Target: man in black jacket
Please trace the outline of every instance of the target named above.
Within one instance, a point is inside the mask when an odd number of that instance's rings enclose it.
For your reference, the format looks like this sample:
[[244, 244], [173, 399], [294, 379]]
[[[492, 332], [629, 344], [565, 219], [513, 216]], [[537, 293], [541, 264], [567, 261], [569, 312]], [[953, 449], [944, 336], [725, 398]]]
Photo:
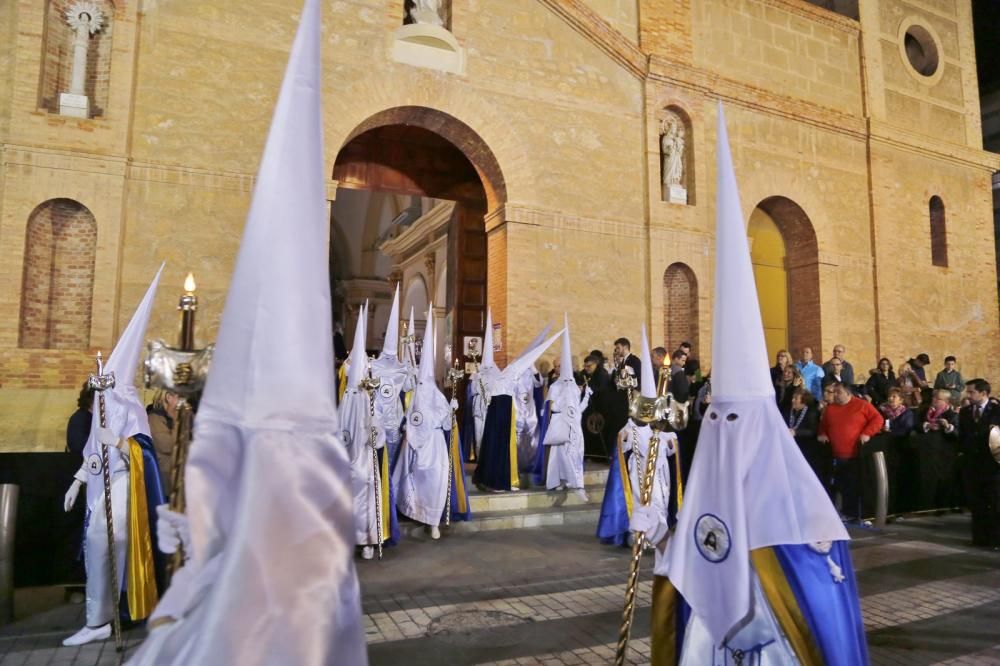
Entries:
[[965, 383], [970, 403], [960, 410], [958, 431], [959, 443], [959, 463], [962, 473], [967, 502], [972, 513], [972, 545], [989, 547], [1000, 551], [1000, 464], [993, 458], [989, 446], [989, 437], [991, 426], [1000, 425], [1000, 403], [990, 397], [991, 388], [989, 383], [982, 379], [975, 379]]

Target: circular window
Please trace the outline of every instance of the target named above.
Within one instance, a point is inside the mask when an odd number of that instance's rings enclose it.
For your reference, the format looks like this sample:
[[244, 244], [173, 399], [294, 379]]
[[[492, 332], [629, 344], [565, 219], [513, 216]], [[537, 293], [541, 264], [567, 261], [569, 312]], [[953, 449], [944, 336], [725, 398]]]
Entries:
[[919, 25], [912, 25], [904, 32], [903, 43], [904, 51], [908, 61], [915, 71], [924, 77], [931, 77], [936, 73], [939, 67], [939, 50], [933, 37], [927, 29]]

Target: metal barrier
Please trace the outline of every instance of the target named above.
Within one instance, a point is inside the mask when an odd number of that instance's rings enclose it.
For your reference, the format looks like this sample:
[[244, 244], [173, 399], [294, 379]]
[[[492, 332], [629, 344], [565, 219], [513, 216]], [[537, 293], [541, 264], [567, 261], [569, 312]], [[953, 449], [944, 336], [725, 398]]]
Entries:
[[19, 492], [19, 486], [11, 484], [0, 484], [0, 627], [14, 620], [14, 557], [17, 509]]
[[876, 485], [874, 527], [882, 528], [886, 525], [888, 509], [889, 486], [888, 473], [884, 451], [877, 451], [872, 454]]

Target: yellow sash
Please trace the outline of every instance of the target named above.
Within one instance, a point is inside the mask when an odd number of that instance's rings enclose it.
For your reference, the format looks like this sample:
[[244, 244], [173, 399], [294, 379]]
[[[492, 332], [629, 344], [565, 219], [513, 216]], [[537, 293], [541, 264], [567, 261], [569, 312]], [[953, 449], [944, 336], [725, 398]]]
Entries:
[[144, 464], [141, 446], [133, 439], [129, 439], [129, 475], [128, 536], [126, 574], [128, 605], [131, 618], [136, 621], [147, 618], [152, 612], [158, 601], [151, 539], [144, 476]]
[[[461, 464], [461, 458], [459, 448], [459, 437], [457, 421], [453, 415], [450, 439], [449, 454], [452, 460], [452, 467], [454, 478], [454, 490], [456, 497], [456, 511], [463, 514], [468, 511], [467, 501], [464, 483], [464, 471]], [[451, 511], [450, 507], [446, 507], [446, 511]]]
[[773, 548], [769, 547], [750, 551], [751, 562], [759, 577], [762, 588], [776, 618], [796, 654], [799, 661], [803, 666], [822, 666], [823, 662], [822, 654], [812, 637], [808, 624], [788, 583], [787, 579]]
[[342, 401], [346, 388], [347, 377], [346, 372], [346, 364], [342, 363], [338, 370], [338, 402]]
[[381, 496], [380, 501], [383, 541], [389, 540], [391, 536], [390, 531], [391, 524], [390, 517], [391, 508], [390, 503], [389, 468], [388, 461], [389, 453], [388, 448], [383, 448], [383, 453], [381, 457], [380, 474], [381, 479], [380, 484]]
[[678, 647], [676, 637], [677, 612], [676, 591], [669, 579], [661, 576], [654, 576], [652, 595], [651, 626], [651, 652], [650, 665], [655, 666], [673, 666], [677, 663]]
[[622, 445], [620, 437], [617, 448], [618, 457], [618, 461], [627, 510], [629, 517], [631, 517], [633, 508], [633, 498], [630, 479]]
[[518, 490], [520, 485], [519, 481], [517, 452], [516, 411], [516, 407], [512, 399], [510, 430], [510, 438], [509, 442], [510, 460], [510, 481], [512, 490]]

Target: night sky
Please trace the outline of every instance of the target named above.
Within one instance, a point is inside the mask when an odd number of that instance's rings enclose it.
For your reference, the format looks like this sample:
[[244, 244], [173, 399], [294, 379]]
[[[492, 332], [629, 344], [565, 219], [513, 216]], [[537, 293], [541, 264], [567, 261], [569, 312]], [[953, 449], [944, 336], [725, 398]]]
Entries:
[[973, 0], [973, 14], [976, 48], [976, 55], [980, 92], [980, 96], [1000, 88], [1000, 0]]

